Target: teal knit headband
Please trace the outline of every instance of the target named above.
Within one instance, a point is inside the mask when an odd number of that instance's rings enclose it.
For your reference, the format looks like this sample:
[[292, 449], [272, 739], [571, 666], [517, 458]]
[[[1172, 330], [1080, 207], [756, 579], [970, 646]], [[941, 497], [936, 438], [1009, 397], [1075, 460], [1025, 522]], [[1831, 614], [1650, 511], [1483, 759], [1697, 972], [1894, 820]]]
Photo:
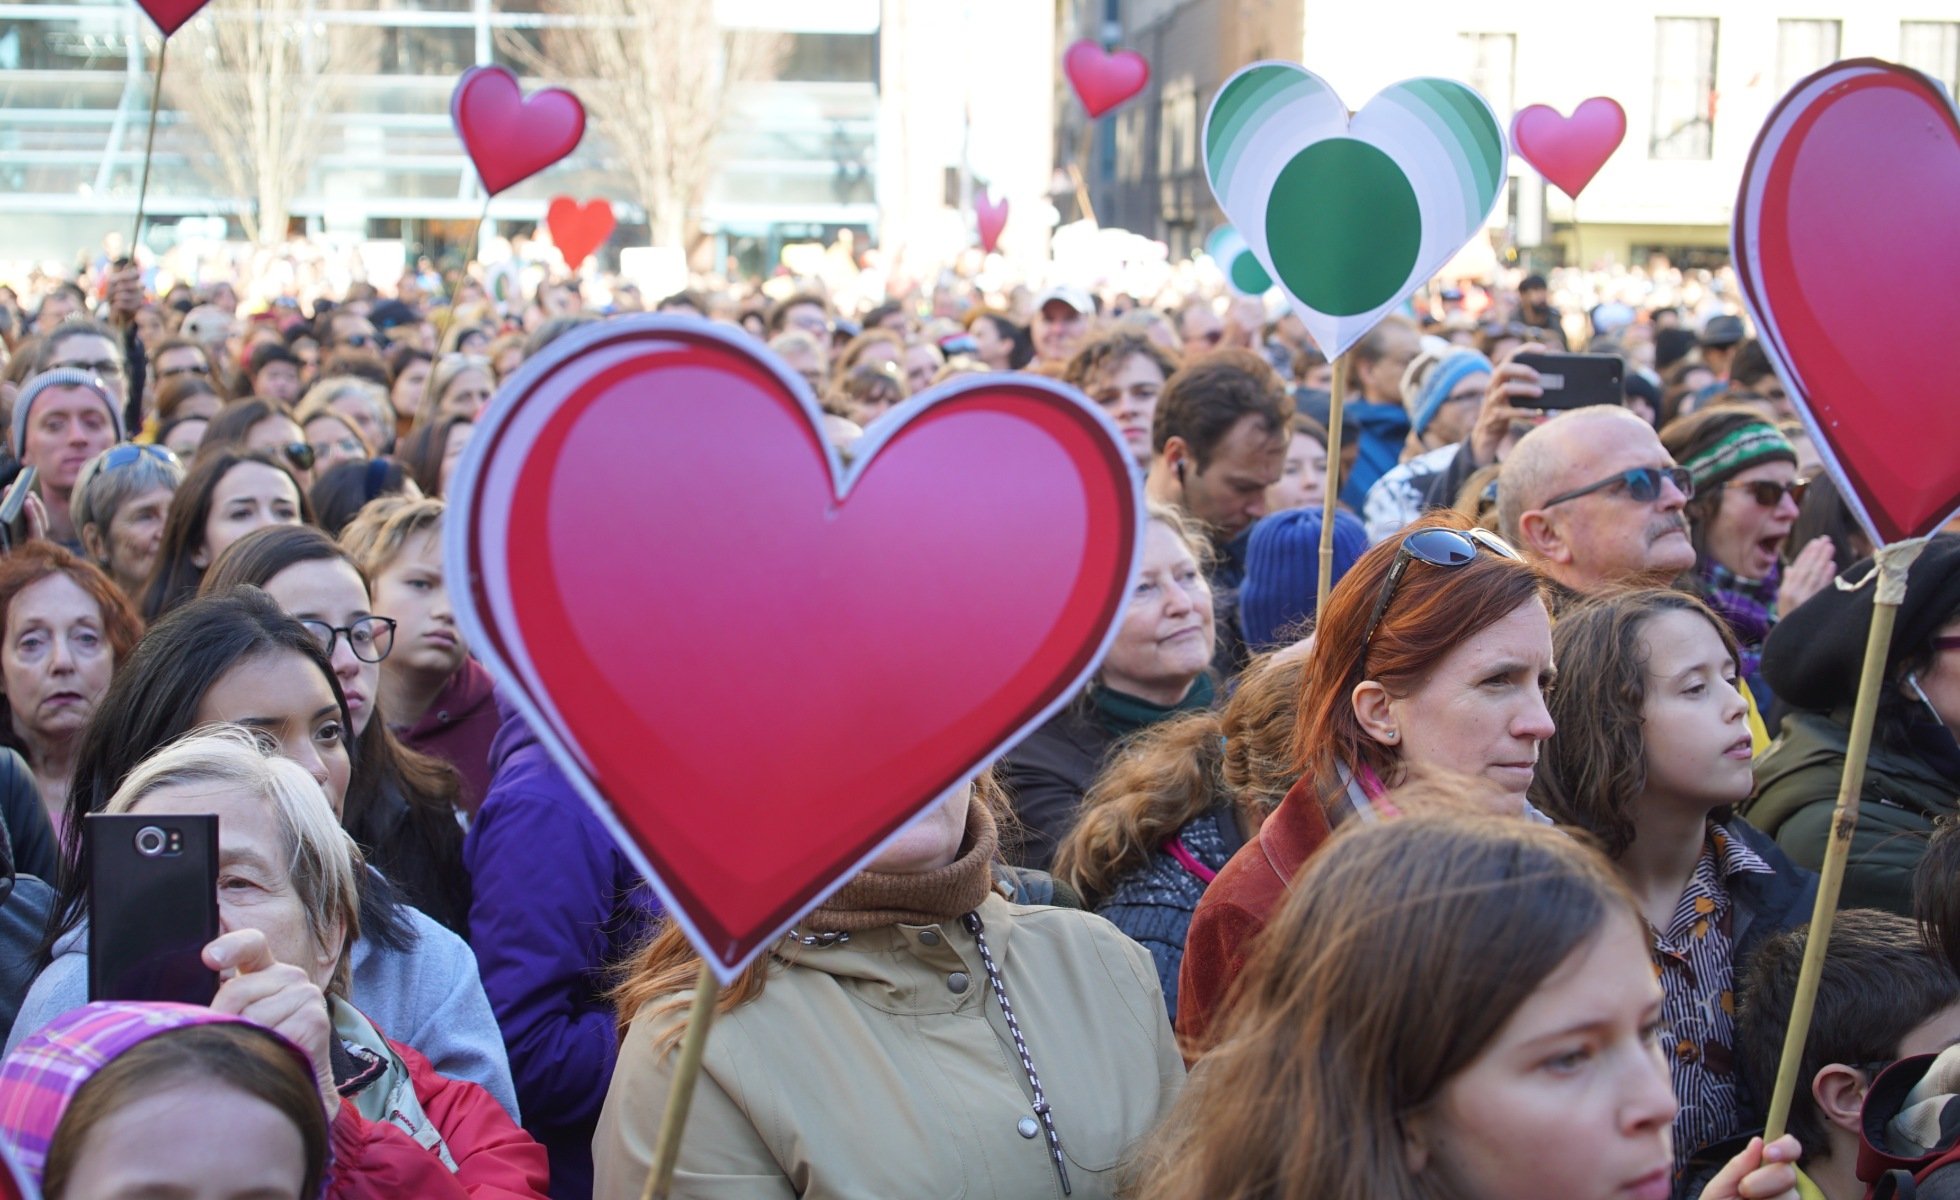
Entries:
[[1698, 488], [1718, 478], [1732, 475], [1758, 462], [1778, 459], [1795, 462], [1797, 457], [1794, 446], [1772, 426], [1766, 423], [1750, 423], [1740, 427], [1712, 446], [1681, 463], [1690, 472]]

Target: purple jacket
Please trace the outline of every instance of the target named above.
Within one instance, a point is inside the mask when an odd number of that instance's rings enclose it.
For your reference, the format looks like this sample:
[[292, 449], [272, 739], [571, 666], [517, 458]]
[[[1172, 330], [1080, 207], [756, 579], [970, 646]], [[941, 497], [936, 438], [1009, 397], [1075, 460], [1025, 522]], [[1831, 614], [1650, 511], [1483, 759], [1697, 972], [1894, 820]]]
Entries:
[[660, 912], [657, 900], [595, 814], [565, 778], [523, 718], [500, 699], [504, 721], [490, 749], [492, 782], [465, 841], [464, 857], [474, 885], [469, 931], [485, 989], [506, 1043], [525, 1126], [549, 1151], [553, 1200], [591, 1200], [593, 1182], [590, 1146], [616, 1057], [615, 1010], [603, 999], [610, 969], [643, 944]]

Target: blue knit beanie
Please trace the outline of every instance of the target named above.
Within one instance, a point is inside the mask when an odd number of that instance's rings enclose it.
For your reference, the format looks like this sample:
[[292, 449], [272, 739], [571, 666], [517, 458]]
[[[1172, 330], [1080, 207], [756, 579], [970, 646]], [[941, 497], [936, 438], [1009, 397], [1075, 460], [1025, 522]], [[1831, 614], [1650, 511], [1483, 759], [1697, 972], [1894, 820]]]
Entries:
[[[1247, 550], [1245, 575], [1238, 594], [1239, 619], [1246, 646], [1256, 653], [1277, 646], [1282, 636], [1316, 614], [1319, 545], [1322, 523], [1320, 507], [1284, 510], [1266, 517], [1253, 525]], [[1362, 522], [1346, 511], [1337, 511], [1333, 552], [1334, 583], [1338, 581], [1368, 549], [1368, 539]]]
[[1423, 384], [1412, 408], [1412, 424], [1415, 434], [1422, 434], [1455, 387], [1467, 376], [1478, 373], [1491, 374], [1494, 367], [1485, 355], [1475, 350], [1459, 348], [1444, 356], [1430, 372]]

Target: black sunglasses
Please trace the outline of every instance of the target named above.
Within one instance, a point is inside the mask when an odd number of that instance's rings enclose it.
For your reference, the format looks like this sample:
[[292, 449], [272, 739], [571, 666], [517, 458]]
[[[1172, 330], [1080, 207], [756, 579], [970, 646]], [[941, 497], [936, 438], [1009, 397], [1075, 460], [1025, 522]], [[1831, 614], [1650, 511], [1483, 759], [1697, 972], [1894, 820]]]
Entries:
[[1775, 508], [1780, 502], [1787, 493], [1795, 503], [1801, 504], [1809, 485], [1807, 480], [1795, 480], [1787, 483], [1765, 480], [1750, 481], [1735, 481], [1723, 485], [1723, 490], [1748, 490], [1756, 503], [1765, 508]]
[[1416, 531], [1404, 537], [1385, 579], [1380, 594], [1369, 619], [1363, 641], [1365, 652], [1387, 611], [1410, 564], [1417, 561], [1444, 568], [1458, 568], [1474, 560], [1478, 546], [1513, 561], [1522, 561], [1521, 555], [1500, 537], [1479, 528], [1462, 531], [1445, 528], [1429, 528]]
[[314, 448], [306, 441], [281, 444], [278, 449], [292, 466], [298, 471], [308, 471], [314, 466], [316, 459]]
[[1650, 503], [1660, 497], [1664, 483], [1672, 483], [1685, 499], [1692, 499], [1696, 493], [1692, 475], [1687, 469], [1679, 467], [1661, 468], [1640, 466], [1552, 498], [1541, 505], [1542, 509], [1614, 487], [1624, 487], [1629, 498], [1638, 503]]

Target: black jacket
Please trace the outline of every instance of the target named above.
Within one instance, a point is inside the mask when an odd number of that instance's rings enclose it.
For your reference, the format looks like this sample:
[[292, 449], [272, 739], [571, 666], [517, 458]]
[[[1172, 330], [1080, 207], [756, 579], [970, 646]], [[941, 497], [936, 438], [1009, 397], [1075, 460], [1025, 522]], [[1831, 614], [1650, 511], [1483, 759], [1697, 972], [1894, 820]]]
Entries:
[[1079, 697], [1038, 728], [1000, 760], [1000, 775], [1020, 828], [1002, 830], [1002, 854], [1010, 864], [1049, 872], [1059, 842], [1073, 826], [1086, 793], [1116, 739], [1095, 717], [1093, 708]]
[[52, 885], [59, 870], [59, 853], [51, 824], [43, 807], [32, 771], [17, 751], [0, 748], [0, 817], [11, 845], [13, 870], [22, 875], [32, 875]]

